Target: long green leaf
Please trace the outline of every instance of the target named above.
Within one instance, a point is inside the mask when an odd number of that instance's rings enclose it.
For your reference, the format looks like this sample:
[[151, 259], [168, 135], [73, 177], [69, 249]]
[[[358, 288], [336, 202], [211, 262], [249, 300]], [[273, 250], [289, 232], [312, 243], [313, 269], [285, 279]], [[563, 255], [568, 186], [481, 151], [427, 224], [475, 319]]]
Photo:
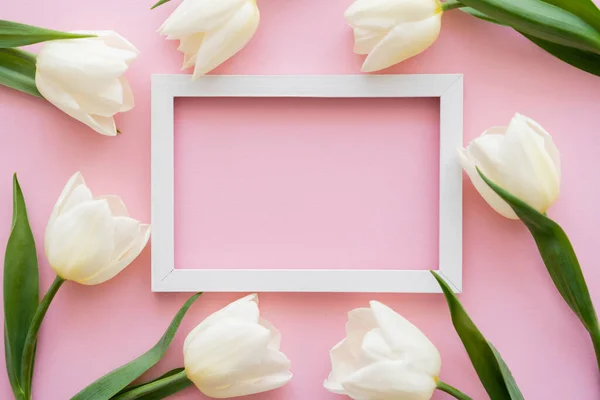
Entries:
[[542, 0], [545, 2], [557, 6], [579, 17], [600, 32], [600, 11], [596, 5], [594, 4], [592, 0]]
[[170, 1], [171, 0], [160, 0], [152, 6], [151, 9], [152, 10]]
[[432, 271], [432, 273], [440, 285], [446, 298], [450, 311], [453, 324], [468, 354], [481, 382], [489, 396], [491, 400], [522, 400], [524, 399], [506, 365], [500, 356], [495, 350], [491, 343], [487, 341], [468, 315], [452, 290], [443, 279], [436, 272]]
[[4, 337], [6, 365], [10, 383], [14, 394], [18, 400], [25, 392], [19, 378], [21, 370], [21, 359], [25, 341], [30, 324], [39, 302], [39, 289], [38, 266], [36, 250], [34, 239], [28, 220], [25, 201], [16, 174], [13, 179], [13, 216], [11, 232], [7, 243], [5, 256], [3, 285], [4, 289]]
[[487, 178], [484, 174], [479, 171], [481, 177], [503, 200], [507, 202], [530, 231], [536, 243], [541, 256], [553, 282], [565, 301], [590, 333], [598, 332], [598, 320], [589, 292], [588, 288], [575, 252], [566, 234], [558, 224], [506, 191]]
[[[520, 32], [524, 36], [542, 49], [559, 59], [581, 70], [595, 75], [600, 76], [600, 55], [590, 52], [554, 43]], [[499, 21], [495, 20], [487, 15], [469, 7], [461, 8], [461, 10], [473, 16], [491, 23], [502, 25]]]
[[173, 339], [187, 311], [193, 303], [202, 293], [197, 293], [190, 298], [182, 307], [175, 316], [164, 334], [155, 346], [136, 359], [120, 367], [105, 375], [88, 386], [74, 396], [71, 400], [107, 400], [114, 396], [158, 362], [162, 358]]
[[541, 48], [561, 60], [579, 69], [594, 75], [600, 76], [600, 55], [598, 54], [561, 45], [547, 41], [522, 33], [527, 38]]
[[488, 16], [493, 19], [525, 33], [547, 41], [592, 52], [600, 53], [600, 33], [581, 18], [552, 4], [539, 0], [460, 0], [464, 5]]
[[36, 60], [35, 55], [16, 49], [0, 49], [0, 84], [26, 93], [38, 97], [43, 97], [38, 90], [35, 82], [36, 66]]
[[[176, 375], [181, 375], [185, 368], [176, 368], [155, 379], [141, 384], [130, 386], [121, 391], [118, 395], [114, 396], [111, 400], [159, 400], [170, 396], [186, 388], [192, 384], [192, 382], [184, 376], [184, 379], [177, 379]], [[176, 379], [172, 380], [171, 377]]]
[[76, 34], [57, 31], [5, 20], [0, 20], [0, 48], [6, 48], [19, 47], [52, 40], [71, 39], [93, 37], [96, 35], [86, 34]]

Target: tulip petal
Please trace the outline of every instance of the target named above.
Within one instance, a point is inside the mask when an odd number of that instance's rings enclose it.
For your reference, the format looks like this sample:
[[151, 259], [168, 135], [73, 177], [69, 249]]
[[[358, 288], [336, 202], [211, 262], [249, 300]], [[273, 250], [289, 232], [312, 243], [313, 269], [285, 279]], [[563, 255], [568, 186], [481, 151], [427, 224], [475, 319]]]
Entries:
[[[373, 314], [381, 330], [381, 334], [385, 340], [393, 350], [396, 356], [401, 359], [405, 359], [410, 358], [412, 367], [431, 376], [438, 376], [441, 368], [441, 357], [438, 350], [424, 334], [415, 326], [403, 317], [384, 304], [376, 301], [371, 301], [370, 304]], [[372, 347], [371, 351], [375, 351]]]
[[48, 222], [45, 233], [45, 247], [46, 255], [48, 251], [47, 246], [49, 242], [49, 232], [54, 222], [57, 217], [62, 211], [63, 206], [65, 202], [69, 197], [75, 188], [81, 185], [85, 185], [85, 181], [82, 174], [78, 171], [70, 177], [70, 178], [63, 189], [56, 202]]
[[247, 0], [220, 0], [216, 1], [204, 0], [184, 0], [167, 19], [159, 29], [159, 32], [164, 35], [178, 36], [180, 37], [188, 34], [211, 31], [226, 23]]
[[361, 70], [364, 72], [372, 72], [386, 68], [412, 57], [422, 52], [432, 45], [438, 37], [441, 27], [441, 12], [420, 21], [402, 23], [392, 28], [389, 32], [375, 47], [365, 60]]
[[381, 329], [379, 327], [368, 332], [363, 339], [361, 350], [361, 364], [368, 364], [384, 360], [391, 360], [397, 358], [402, 359], [403, 354], [398, 355], [394, 354], [394, 351], [384, 337]]
[[285, 371], [279, 373], [263, 377], [254, 381], [233, 382], [232, 384], [222, 388], [212, 388], [203, 394], [213, 398], [231, 398], [249, 395], [268, 391], [282, 387], [292, 379], [293, 375], [290, 371]]
[[375, 47], [385, 36], [387, 32], [376, 31], [367, 29], [359, 28], [354, 28], [354, 52], [357, 54], [367, 54], [371, 52]]
[[114, 224], [107, 202], [103, 200], [94, 200], [77, 205], [69, 211], [58, 216], [51, 227], [48, 235], [47, 252], [48, 261], [57, 274], [63, 278], [79, 282], [86, 279], [100, 269], [111, 262], [114, 246], [112, 239]]
[[[459, 161], [462, 167], [466, 172], [475, 188], [484, 199], [496, 212], [505, 217], [511, 219], [518, 219], [516, 214], [509, 205], [496, 194], [483, 180], [477, 171], [476, 161], [469, 154], [468, 150], [462, 149], [458, 150]], [[487, 171], [482, 167], [482, 172], [487, 175]]]
[[48, 42], [41, 49], [36, 62], [37, 70], [47, 78], [61, 82], [64, 88], [72, 93], [86, 93], [92, 95], [121, 76], [127, 70], [128, 65], [124, 59], [112, 49], [99, 40], [77, 39]]
[[[210, 326], [210, 325], [226, 319], [233, 319], [251, 324], [254, 323], [258, 323], [260, 314], [258, 306], [258, 294], [250, 294], [231, 303], [222, 309], [212, 314], [206, 318], [192, 330], [188, 336], [190, 341], [199, 334]], [[186, 337], [184, 344], [184, 353], [186, 350], [187, 346], [191, 345]], [[269, 334], [271, 335], [271, 331], [269, 327], [265, 326], [265, 328], [269, 330]]]
[[207, 327], [201, 331], [192, 331], [186, 339], [184, 349], [184, 363], [187, 375], [202, 391], [207, 387], [221, 387], [235, 381], [230, 379], [231, 374], [240, 374], [251, 370], [260, 364], [262, 354], [267, 347], [270, 339], [270, 334], [269, 330], [257, 324], [250, 324], [231, 319], [224, 319]]
[[120, 216], [127, 217], [129, 216], [128, 211], [125, 205], [120, 197], [115, 195], [106, 195], [102, 196], [99, 196], [95, 199], [102, 199], [106, 200], [110, 208], [111, 214], [115, 217]]
[[439, 1], [431, 0], [357, 0], [346, 10], [345, 15], [346, 20], [351, 26], [380, 31], [388, 31], [400, 23], [413, 22], [421, 21], [430, 17], [435, 14], [440, 12]]
[[[151, 230], [150, 225], [144, 224], [139, 224], [137, 221], [133, 220], [137, 224], [138, 230], [128, 248], [120, 257], [117, 261], [114, 261], [103, 268], [88, 278], [80, 282], [81, 283], [87, 285], [97, 285], [111, 279], [128, 266], [141, 252], [145, 247], [149, 239]], [[128, 218], [122, 217], [115, 218], [115, 220], [125, 219], [132, 220]], [[124, 241], [119, 244], [117, 241], [117, 245], [121, 246], [126, 242]], [[114, 249], [113, 254], [117, 253], [117, 248]], [[126, 236], [122, 232], [121, 235]], [[117, 240], [115, 236], [113, 240]]]
[[512, 119], [507, 130], [501, 151], [503, 161], [500, 180], [490, 179], [512, 194], [540, 212], [545, 213], [550, 206], [556, 201], [559, 193], [559, 174], [555, 167], [554, 161], [546, 150], [546, 142], [544, 138], [531, 129], [524, 120], [517, 117]]
[[119, 112], [125, 112], [133, 109], [135, 104], [134, 99], [133, 92], [128, 81], [123, 77], [118, 80], [120, 81], [123, 93], [122, 98], [123, 98], [123, 102], [120, 107]]
[[355, 359], [359, 359], [362, 345], [362, 340], [367, 333], [373, 329], [377, 328], [377, 323], [370, 308], [358, 308], [348, 312], [348, 322], [346, 326], [346, 333], [349, 350]]
[[195, 65], [197, 53], [204, 39], [205, 33], [197, 33], [181, 38], [180, 43], [178, 50], [184, 53], [184, 60], [182, 70], [189, 68]]
[[269, 341], [268, 347], [271, 349], [279, 350], [281, 343], [281, 335], [279, 331], [268, 321], [262, 318], [259, 318], [259, 324], [264, 327], [268, 329], [269, 329], [271, 336], [270, 343]]
[[106, 117], [89, 115], [80, 107], [75, 98], [68, 93], [65, 88], [61, 87], [57, 82], [46, 79], [43, 74], [38, 73], [36, 76], [36, 86], [45, 99], [62, 111], [73, 118], [87, 125], [97, 132], [109, 136], [117, 136], [116, 128], [113, 117]]
[[544, 139], [545, 149], [553, 161], [559, 181], [561, 177], [561, 170], [560, 155], [559, 151], [554, 142], [550, 134], [538, 123], [532, 119], [525, 116], [517, 113], [514, 117], [521, 120], [529, 126], [530, 128]]
[[234, 15], [226, 22], [218, 28], [212, 31], [207, 32], [196, 56], [195, 67], [193, 79], [205, 74], [218, 66], [241, 50], [251, 39], [258, 28], [259, 20], [259, 11], [255, 4], [251, 3], [244, 3]]
[[120, 112], [125, 102], [125, 92], [122, 84], [121, 79], [116, 79], [97, 92], [93, 97], [86, 94], [75, 94], [73, 95], [80, 107], [89, 115], [95, 115], [105, 117], [111, 117]]
[[344, 339], [333, 347], [330, 351], [330, 357], [332, 369], [328, 377], [324, 383], [324, 387], [331, 392], [339, 394], [345, 394], [342, 382], [359, 368], [359, 363], [350, 350], [350, 346], [348, 340]]
[[428, 400], [432, 397], [433, 393], [436, 388], [436, 383], [433, 377], [413, 370], [409, 366], [406, 362], [400, 361], [381, 361], [360, 369], [350, 376], [342, 383], [346, 394], [354, 399], [371, 399], [390, 400], [394, 399], [411, 400]]

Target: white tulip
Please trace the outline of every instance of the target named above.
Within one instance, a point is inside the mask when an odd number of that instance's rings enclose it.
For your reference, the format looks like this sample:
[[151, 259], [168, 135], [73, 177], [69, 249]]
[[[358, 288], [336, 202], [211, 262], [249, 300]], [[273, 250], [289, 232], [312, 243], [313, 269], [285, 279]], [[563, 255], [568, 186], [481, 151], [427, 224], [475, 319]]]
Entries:
[[184, 53], [183, 69], [195, 66], [193, 78], [196, 78], [209, 72], [240, 51], [252, 38], [258, 27], [260, 17], [258, 8], [255, 0], [184, 0], [158, 30], [161, 34], [167, 35], [167, 39], [180, 40], [179, 50]]
[[370, 72], [383, 69], [405, 60], [422, 52], [432, 45], [438, 37], [441, 29], [442, 5], [438, 0], [357, 0], [345, 11], [345, 18], [353, 29], [355, 41], [354, 50], [356, 54], [368, 54], [362, 66], [362, 72]]
[[332, 370], [324, 385], [327, 390], [340, 394], [345, 394], [353, 399], [362, 400], [429, 400], [436, 388], [441, 366], [441, 358], [437, 349], [419, 329], [384, 304], [372, 300], [369, 308], [360, 308], [348, 312], [349, 320], [346, 327], [346, 338], [336, 345], [330, 352]]
[[86, 185], [81, 173], [77, 172], [70, 179], [63, 190], [50, 217], [45, 234], [45, 251], [50, 265], [61, 278], [87, 285], [99, 284], [112, 278], [120, 272], [138, 256], [148, 241], [150, 234], [150, 225], [143, 224], [129, 217], [126, 207], [118, 196], [102, 196], [94, 198]]
[[204, 395], [214, 398], [229, 398], [264, 392], [281, 387], [291, 380], [292, 376], [289, 359], [279, 350], [281, 337], [278, 331], [268, 322], [259, 317], [258, 295], [252, 294], [236, 301], [208, 317], [189, 333], [184, 343], [184, 362], [186, 375]]
[[45, 43], [37, 56], [36, 69], [36, 86], [43, 97], [65, 113], [104, 135], [113, 136], [118, 135], [113, 115], [133, 109], [134, 103], [133, 95], [127, 80], [122, 76], [139, 53], [131, 43], [117, 33], [110, 31], [79, 31], [75, 33], [98, 35], [90, 38], [50, 41]]
[[513, 219], [518, 218], [512, 208], [489, 187], [478, 174], [477, 167], [490, 180], [541, 213], [545, 213], [558, 198], [560, 185], [561, 169], [559, 152], [550, 135], [536, 121], [516, 113], [508, 127], [496, 127], [488, 129], [479, 137], [473, 140], [466, 149], [459, 149], [459, 158], [462, 166], [481, 195], [496, 211], [505, 217]]

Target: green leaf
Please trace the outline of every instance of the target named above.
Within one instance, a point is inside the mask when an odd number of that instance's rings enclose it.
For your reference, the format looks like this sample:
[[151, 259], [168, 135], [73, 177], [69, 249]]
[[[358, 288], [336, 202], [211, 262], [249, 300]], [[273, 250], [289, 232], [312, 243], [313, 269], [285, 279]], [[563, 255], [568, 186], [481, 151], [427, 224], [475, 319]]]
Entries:
[[151, 7], [151, 11], [152, 10], [170, 1], [171, 0], [159, 0], [158, 2]]
[[35, 55], [16, 49], [0, 49], [0, 84], [38, 97], [43, 98], [39, 92], [35, 83], [36, 65], [36, 60]]
[[193, 303], [202, 293], [197, 293], [190, 298], [182, 307], [175, 316], [164, 334], [156, 345], [136, 359], [120, 367], [105, 375], [88, 386], [74, 396], [71, 400], [107, 400], [118, 393], [153, 366], [162, 358], [173, 339], [187, 311]]
[[525, 37], [544, 50], [561, 60], [579, 69], [594, 75], [600, 76], [600, 56], [598, 54], [561, 45], [547, 41], [522, 33]]
[[594, 4], [592, 0], [542, 0], [545, 2], [554, 5], [579, 17], [600, 32], [600, 11], [596, 5]]
[[529, 35], [558, 44], [600, 54], [600, 32], [579, 17], [552, 4], [539, 0], [460, 0], [464, 5], [488, 16], [492, 19]]
[[446, 298], [450, 311], [453, 324], [468, 354], [480, 380], [491, 400], [522, 400], [524, 399], [505, 363], [500, 356], [495, 350], [491, 343], [487, 341], [468, 315], [448, 284], [436, 272], [432, 271], [432, 273], [440, 285]]
[[[554, 43], [520, 32], [524, 36], [542, 49], [559, 59], [581, 70], [595, 75], [600, 76], [600, 55], [590, 52]], [[473, 16], [491, 23], [506, 26], [487, 15], [469, 7], [460, 9], [464, 12]]]
[[0, 20], [0, 48], [6, 48], [19, 47], [47, 41], [65, 39], [72, 39], [94, 37], [97, 35], [89, 34], [79, 34], [69, 33], [46, 29], [20, 23], [4, 20]]
[[488, 22], [499, 25], [505, 26], [507, 25], [503, 24], [487, 15], [470, 7], [464, 7], [460, 9], [460, 10], [470, 15], [485, 21]]
[[25, 392], [20, 380], [22, 354], [29, 327], [38, 305], [39, 299], [39, 285], [37, 255], [33, 235], [29, 224], [25, 202], [16, 174], [13, 180], [13, 215], [11, 232], [6, 247], [3, 284], [4, 288], [4, 337], [6, 365], [10, 383], [14, 394], [18, 400]]
[[[116, 400], [159, 400], [170, 396], [186, 388], [192, 384], [192, 382], [184, 376], [184, 368], [176, 368], [155, 379], [141, 384], [129, 386], [111, 399]], [[183, 374], [183, 379], [177, 377]]]
[[558, 224], [497, 185], [479, 171], [481, 177], [502, 199], [508, 203], [532, 234], [544, 263], [556, 287], [565, 301], [590, 333], [598, 332], [598, 319], [590, 297], [588, 288], [575, 252], [566, 234]]

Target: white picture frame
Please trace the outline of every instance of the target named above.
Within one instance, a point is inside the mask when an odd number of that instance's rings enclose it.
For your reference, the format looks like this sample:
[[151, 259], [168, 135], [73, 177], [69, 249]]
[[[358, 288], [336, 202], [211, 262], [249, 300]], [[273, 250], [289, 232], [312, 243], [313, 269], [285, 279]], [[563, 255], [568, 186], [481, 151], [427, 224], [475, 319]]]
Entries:
[[151, 153], [152, 223], [153, 228], [151, 269], [152, 273], [152, 291], [159, 292], [382, 292], [393, 293], [440, 293], [440, 287], [428, 270], [276, 269], [255, 270], [251, 269], [175, 269], [174, 199], [174, 99], [178, 97], [291, 97], [314, 98], [405, 98], [436, 97], [440, 99], [439, 265], [438, 272], [456, 292], [462, 292], [462, 172], [457, 157], [457, 149], [463, 145], [463, 76], [459, 74], [433, 74], [429, 75], [344, 75], [326, 76], [314, 75], [292, 76], [206, 76], [194, 81], [187, 75], [152, 75], [151, 111]]

